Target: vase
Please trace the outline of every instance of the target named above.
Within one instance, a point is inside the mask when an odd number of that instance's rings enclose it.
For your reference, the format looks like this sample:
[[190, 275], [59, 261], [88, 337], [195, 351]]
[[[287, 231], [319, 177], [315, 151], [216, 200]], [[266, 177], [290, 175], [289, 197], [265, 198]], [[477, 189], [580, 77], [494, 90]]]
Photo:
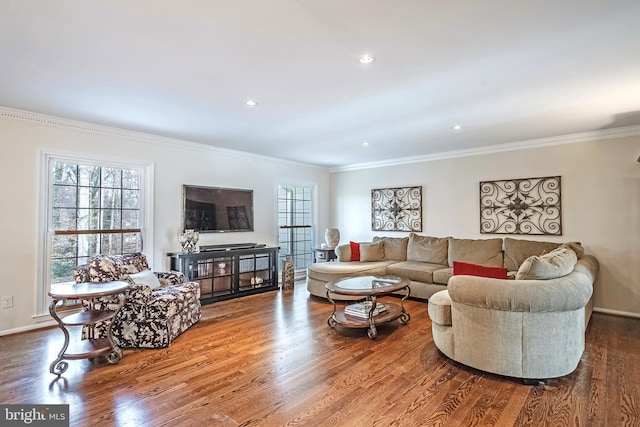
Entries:
[[334, 248], [338, 245], [340, 238], [340, 234], [339, 229], [335, 228], [327, 228], [325, 232], [325, 240], [327, 244], [328, 248], [332, 249]]
[[283, 260], [282, 279], [282, 289], [293, 289], [294, 285], [295, 278], [294, 261], [290, 255], [286, 255]]

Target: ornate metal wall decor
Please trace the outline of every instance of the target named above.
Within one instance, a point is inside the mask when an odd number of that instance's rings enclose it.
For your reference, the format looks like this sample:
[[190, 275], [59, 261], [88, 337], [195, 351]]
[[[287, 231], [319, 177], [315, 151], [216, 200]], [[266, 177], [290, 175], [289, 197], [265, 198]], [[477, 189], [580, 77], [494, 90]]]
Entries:
[[372, 207], [372, 231], [422, 231], [422, 186], [409, 187], [378, 189], [373, 189], [371, 193]]
[[561, 176], [553, 177], [531, 178], [480, 182], [480, 232], [484, 234], [517, 234], [540, 235], [561, 235]]

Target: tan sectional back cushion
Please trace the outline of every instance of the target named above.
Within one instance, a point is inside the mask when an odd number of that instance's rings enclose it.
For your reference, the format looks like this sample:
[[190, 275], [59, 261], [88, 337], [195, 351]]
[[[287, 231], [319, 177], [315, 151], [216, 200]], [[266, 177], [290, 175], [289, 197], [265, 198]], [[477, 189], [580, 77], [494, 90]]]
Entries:
[[418, 235], [414, 233], [410, 233], [407, 249], [407, 261], [417, 261], [437, 264], [448, 265], [448, 254], [449, 238], [442, 238]]
[[[555, 250], [562, 245], [562, 243], [546, 242], [507, 238], [504, 238], [504, 266], [510, 271], [517, 271], [526, 259], [532, 256], [539, 256]], [[580, 259], [585, 252], [580, 242], [570, 242], [565, 244], [576, 253], [577, 259]]]
[[448, 245], [448, 265], [452, 267], [454, 261], [459, 261], [487, 266], [494, 267], [503, 267], [503, 259], [502, 246], [503, 242], [501, 238], [489, 239], [461, 239], [449, 238]]
[[409, 241], [408, 237], [401, 238], [391, 237], [373, 237], [373, 243], [381, 241], [384, 242], [384, 260], [392, 260], [405, 261], [407, 258], [407, 246]]
[[377, 242], [369, 244], [363, 243], [360, 244], [360, 262], [372, 262], [383, 261], [385, 258], [385, 250], [386, 242], [382, 241]]
[[525, 260], [531, 256], [538, 255], [538, 256], [551, 251], [560, 246], [560, 243], [525, 240], [509, 238], [504, 238], [504, 267], [511, 271], [517, 271], [518, 269]]

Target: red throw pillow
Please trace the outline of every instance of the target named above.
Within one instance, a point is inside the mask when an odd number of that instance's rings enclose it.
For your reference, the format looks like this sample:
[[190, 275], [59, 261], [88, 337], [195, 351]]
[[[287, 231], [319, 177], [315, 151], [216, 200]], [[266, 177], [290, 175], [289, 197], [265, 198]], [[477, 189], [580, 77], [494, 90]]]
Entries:
[[360, 261], [360, 247], [359, 243], [354, 242], [350, 240], [351, 254], [351, 261]]
[[470, 275], [474, 276], [491, 278], [502, 279], [507, 279], [507, 268], [497, 267], [489, 267], [475, 264], [453, 261], [453, 267], [454, 275]]

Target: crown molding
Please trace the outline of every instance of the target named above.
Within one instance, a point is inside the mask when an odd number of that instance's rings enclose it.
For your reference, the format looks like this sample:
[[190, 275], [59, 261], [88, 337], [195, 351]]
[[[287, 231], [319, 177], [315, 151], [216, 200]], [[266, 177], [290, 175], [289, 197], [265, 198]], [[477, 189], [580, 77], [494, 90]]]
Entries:
[[122, 137], [144, 142], [174, 146], [182, 149], [186, 148], [210, 152], [216, 152], [227, 156], [264, 162], [266, 161], [297, 166], [311, 167], [321, 169], [326, 169], [326, 167], [256, 154], [242, 151], [223, 148], [211, 145], [135, 131], [74, 120], [16, 109], [0, 106], [0, 118], [22, 121], [50, 127], [63, 128], [84, 132]]
[[400, 165], [414, 163], [426, 162], [447, 159], [480, 155], [519, 150], [593, 141], [627, 137], [640, 135], [640, 125], [626, 127], [614, 128], [543, 138], [500, 144], [469, 149], [455, 150], [427, 155], [391, 159], [383, 161], [354, 164], [341, 167], [330, 168], [329, 171], [331, 173]]
[[210, 152], [215, 152], [232, 157], [314, 168], [327, 170], [331, 173], [400, 165], [487, 154], [557, 145], [594, 141], [640, 135], [640, 125], [607, 129], [536, 139], [487, 146], [468, 149], [449, 151], [420, 156], [413, 156], [374, 162], [361, 163], [331, 168], [300, 162], [260, 155], [242, 151], [223, 148], [211, 145], [157, 135], [90, 123], [0, 106], [0, 118], [28, 122], [40, 125], [127, 138], [145, 142], [174, 146], [182, 149], [186, 148]]

